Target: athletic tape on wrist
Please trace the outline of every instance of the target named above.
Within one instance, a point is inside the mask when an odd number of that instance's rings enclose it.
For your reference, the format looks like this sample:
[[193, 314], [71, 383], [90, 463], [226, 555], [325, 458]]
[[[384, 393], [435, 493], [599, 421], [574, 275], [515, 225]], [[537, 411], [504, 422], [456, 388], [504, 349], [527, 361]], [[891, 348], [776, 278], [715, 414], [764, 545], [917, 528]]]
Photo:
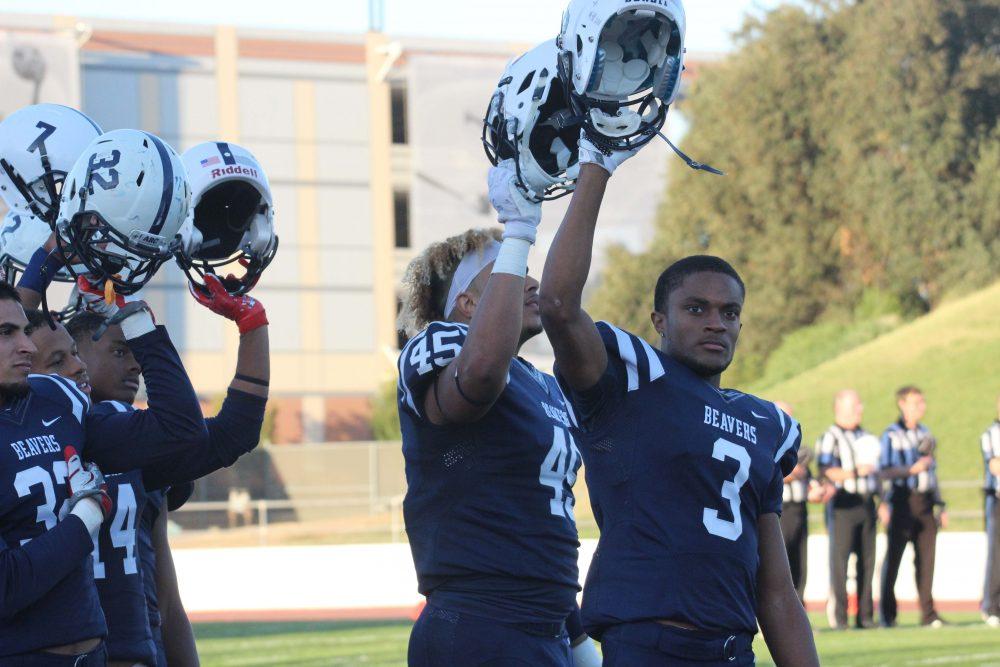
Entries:
[[98, 497], [90, 497], [79, 500], [74, 506], [70, 513], [80, 518], [92, 535], [96, 534], [104, 520], [104, 516], [100, 505], [100, 501]]
[[502, 273], [522, 277], [526, 277], [528, 255], [532, 244], [525, 239], [513, 238], [505, 238], [502, 243], [493, 268], [492, 274]]
[[155, 326], [151, 313], [147, 310], [142, 310], [122, 320], [120, 324], [124, 337], [129, 340], [139, 337], [154, 330]]

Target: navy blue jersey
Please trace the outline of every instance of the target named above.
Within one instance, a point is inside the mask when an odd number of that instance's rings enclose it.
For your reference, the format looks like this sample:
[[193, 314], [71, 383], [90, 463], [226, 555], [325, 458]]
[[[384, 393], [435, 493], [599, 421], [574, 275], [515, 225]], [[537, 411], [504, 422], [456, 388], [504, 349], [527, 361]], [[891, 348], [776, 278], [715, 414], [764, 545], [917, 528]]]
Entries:
[[602, 322], [597, 325], [609, 357], [607, 370], [596, 386], [585, 392], [567, 392], [583, 430], [580, 439], [589, 491], [601, 534], [584, 589], [582, 616], [587, 633], [597, 638], [613, 624], [658, 619], [676, 620], [709, 631], [756, 632], [758, 548], [757, 521], [763, 513], [781, 513], [783, 479], [796, 465], [801, 436], [798, 424], [771, 403], [737, 391], [717, 389], [683, 365], [635, 336]]
[[408, 488], [404, 503], [404, 515], [421, 594], [434, 596], [435, 603], [463, 612], [509, 622], [563, 622], [574, 607], [578, 586], [577, 539], [572, 488], [581, 461], [571, 432], [569, 412], [554, 378], [540, 372], [521, 358], [512, 359], [506, 388], [486, 415], [472, 424], [436, 426], [424, 418], [424, 397], [440, 371], [459, 355], [469, 328], [462, 324], [435, 322], [405, 345], [399, 360], [399, 407]]
[[[110, 660], [130, 661], [153, 665], [157, 656], [148, 619], [144, 581], [138, 549], [139, 520], [147, 501], [141, 472], [134, 471], [129, 473], [109, 473], [106, 477], [109, 492], [114, 502], [114, 514], [101, 526], [97, 548], [94, 552], [94, 576], [108, 628], [107, 649]], [[132, 406], [116, 401], [106, 401], [94, 405], [91, 412], [131, 412]]]
[[166, 490], [148, 491], [146, 504], [140, 517], [138, 542], [145, 597], [145, 612], [157, 652], [157, 660], [151, 664], [166, 665], [165, 652], [162, 642], [161, 623], [158, 602], [158, 593], [156, 580], [157, 564], [153, 537], [154, 527], [162, 511], [165, 511]]
[[0, 532], [4, 538], [0, 555], [0, 657], [61, 645], [106, 635], [106, 627], [92, 573], [92, 540], [82, 521], [70, 514], [59, 520], [68, 496], [66, 481], [67, 467], [62, 449], [70, 445], [81, 451], [85, 440], [84, 425], [90, 400], [71, 382], [57, 376], [30, 375], [30, 392], [22, 398], [9, 401], [0, 410], [0, 437], [4, 444], [0, 449]]

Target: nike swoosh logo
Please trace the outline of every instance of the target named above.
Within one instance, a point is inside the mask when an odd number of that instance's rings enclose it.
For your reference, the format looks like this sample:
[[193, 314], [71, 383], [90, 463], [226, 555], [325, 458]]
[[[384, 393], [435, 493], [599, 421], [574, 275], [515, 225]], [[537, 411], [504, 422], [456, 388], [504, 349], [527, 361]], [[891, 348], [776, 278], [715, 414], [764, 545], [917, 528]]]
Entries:
[[44, 427], [49, 427], [60, 419], [61, 419], [61, 416], [57, 416], [57, 417], [50, 420], [42, 420], [42, 423]]
[[766, 416], [757, 414], [755, 411], [751, 410], [751, 413], [755, 418], [760, 419], [767, 419], [767, 417]]

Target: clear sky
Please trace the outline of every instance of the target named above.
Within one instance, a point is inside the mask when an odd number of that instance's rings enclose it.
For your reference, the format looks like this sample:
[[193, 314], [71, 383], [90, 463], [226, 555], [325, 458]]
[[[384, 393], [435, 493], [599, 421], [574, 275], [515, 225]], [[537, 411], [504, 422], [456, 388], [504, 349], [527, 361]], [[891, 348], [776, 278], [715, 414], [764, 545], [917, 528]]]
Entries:
[[[43, 14], [63, 14], [86, 17], [216, 24], [357, 33], [368, 27], [368, 0], [183, 0], [4, 0], [0, 5], [0, 12]], [[561, 14], [567, 0], [396, 0], [382, 0], [385, 8], [385, 30], [394, 35], [540, 42], [555, 35], [559, 28]], [[746, 12], [758, 12], [780, 4], [780, 0], [688, 0], [685, 4], [688, 17], [688, 47], [696, 51], [723, 51], [729, 48], [731, 33], [740, 26]]]

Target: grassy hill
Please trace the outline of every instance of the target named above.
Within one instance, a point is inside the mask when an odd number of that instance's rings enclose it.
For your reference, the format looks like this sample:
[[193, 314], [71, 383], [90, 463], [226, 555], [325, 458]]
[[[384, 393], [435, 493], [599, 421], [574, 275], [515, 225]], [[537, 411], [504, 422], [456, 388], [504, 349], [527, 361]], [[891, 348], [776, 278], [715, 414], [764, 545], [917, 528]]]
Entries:
[[[796, 376], [775, 384], [750, 387], [752, 392], [774, 400], [781, 399], [792, 404], [796, 417], [803, 424], [804, 442], [811, 445], [832, 420], [832, 396], [841, 388], [854, 388], [860, 392], [866, 408], [864, 423], [869, 430], [879, 433], [896, 418], [894, 390], [903, 384], [915, 384], [924, 390], [928, 402], [927, 424], [938, 437], [940, 476], [943, 481], [980, 480], [983, 472], [978, 437], [996, 415], [996, 400], [1000, 390], [1000, 287], [999, 283], [944, 305], [928, 315], [913, 321]], [[976, 488], [946, 488], [944, 496], [954, 510], [972, 510], [980, 506], [981, 496]]]

